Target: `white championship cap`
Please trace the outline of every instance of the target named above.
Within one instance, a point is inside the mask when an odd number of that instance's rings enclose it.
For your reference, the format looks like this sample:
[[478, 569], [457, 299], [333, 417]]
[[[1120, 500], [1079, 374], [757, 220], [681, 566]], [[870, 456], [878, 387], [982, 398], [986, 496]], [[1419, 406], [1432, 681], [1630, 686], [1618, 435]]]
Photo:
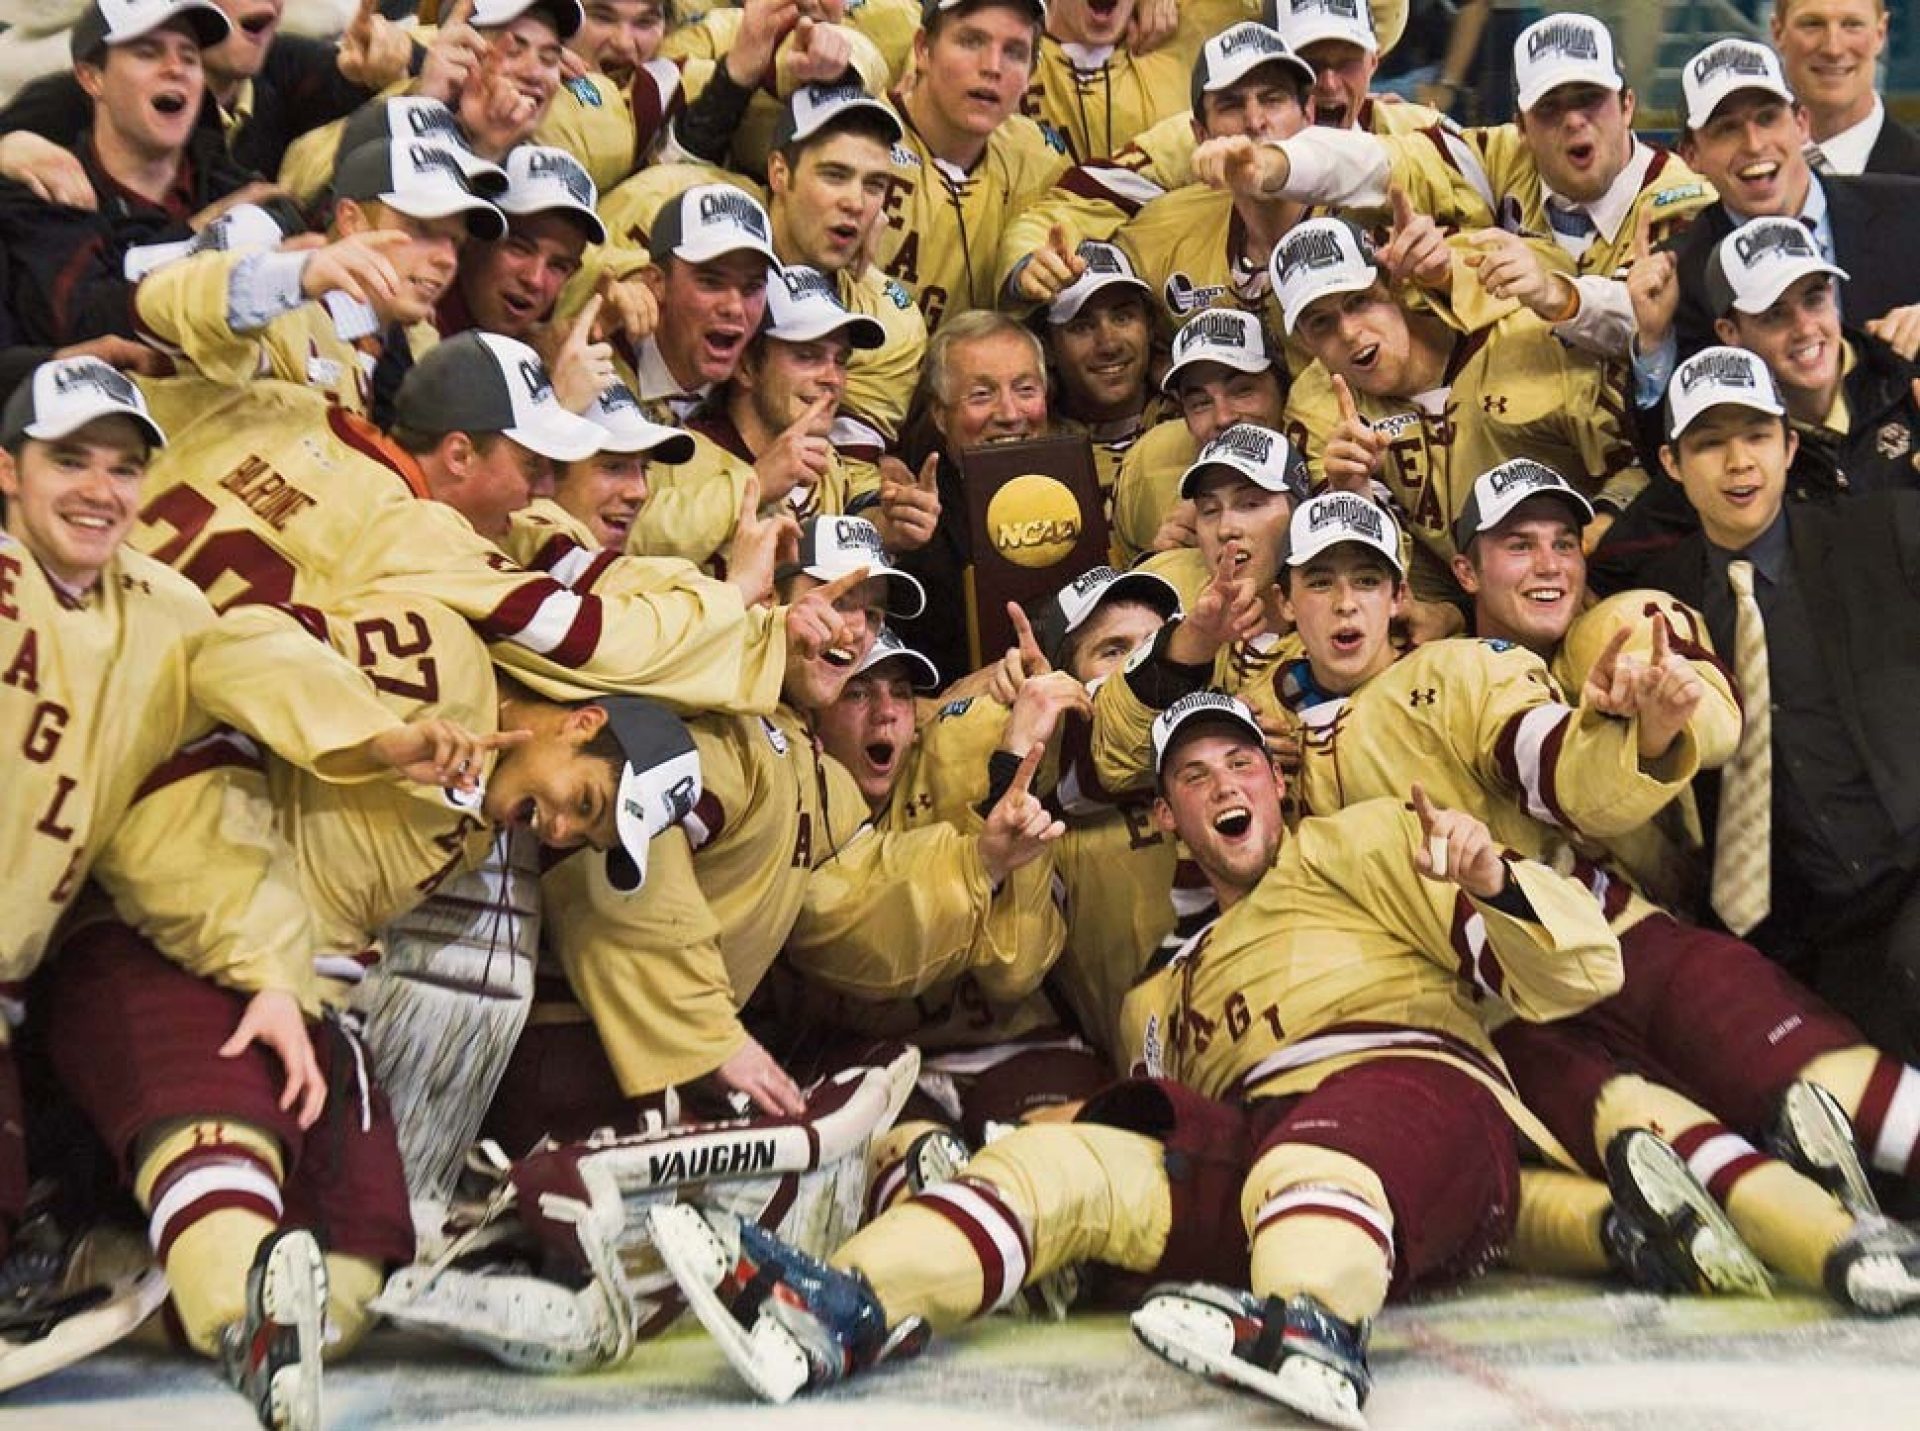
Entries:
[[1378, 44], [1367, 0], [1275, 0], [1272, 25], [1293, 51], [1300, 52], [1310, 45], [1328, 40], [1336, 40], [1355, 45], [1370, 54], [1378, 52]]
[[598, 394], [584, 417], [604, 430], [598, 451], [625, 454], [643, 454], [667, 464], [685, 463], [695, 454], [695, 442], [692, 435], [680, 429], [655, 423], [646, 418], [637, 397], [625, 383], [616, 381]]
[[142, 428], [153, 447], [165, 447], [166, 435], [150, 414], [141, 391], [126, 375], [96, 357], [73, 357], [45, 362], [15, 388], [0, 416], [0, 446], [11, 450], [28, 438], [51, 442], [65, 437], [101, 417], [125, 415]]
[[645, 885], [650, 839], [690, 815], [702, 794], [702, 776], [697, 750], [680, 719], [666, 708], [644, 698], [632, 696], [602, 696], [592, 702], [607, 711], [607, 726], [622, 750], [624, 761], [616, 793], [615, 822], [619, 844], [605, 856], [608, 882], [622, 893], [632, 893]]
[[429, 220], [463, 213], [470, 236], [484, 240], [498, 239], [507, 232], [504, 214], [470, 187], [461, 155], [450, 146], [423, 140], [392, 138], [365, 143], [341, 158], [332, 182], [334, 196], [362, 202], [376, 201], [410, 217]]
[[1527, 27], [1515, 38], [1513, 56], [1517, 108], [1529, 112], [1549, 91], [1566, 84], [1588, 84], [1619, 93], [1624, 87], [1610, 32], [1594, 18], [1584, 15], [1563, 13], [1550, 15]]
[[1050, 326], [1063, 326], [1072, 321], [1095, 295], [1106, 289], [1118, 286], [1131, 288], [1150, 299], [1152, 288], [1137, 275], [1123, 251], [1112, 244], [1094, 240], [1082, 240], [1075, 251], [1087, 264], [1085, 271], [1056, 295], [1048, 304], [1047, 315]]
[[731, 253], [745, 251], [760, 253], [776, 271], [781, 266], [771, 244], [770, 222], [764, 209], [752, 196], [730, 184], [708, 184], [691, 187], [661, 207], [649, 235], [649, 253], [657, 264], [671, 256], [695, 264], [712, 261]]
[[599, 425], [564, 409], [555, 395], [548, 372], [534, 348], [500, 335], [470, 330], [433, 346], [409, 369], [398, 390], [395, 413], [398, 425], [428, 434], [498, 432], [551, 461], [572, 462], [592, 456], [606, 446], [606, 432]]
[[533, 144], [521, 144], [506, 155], [507, 188], [493, 201], [508, 215], [524, 215], [560, 211], [581, 225], [592, 244], [603, 244], [608, 240], [604, 225], [596, 211], [597, 189], [586, 169], [566, 150]]
[[1232, 26], [1206, 40], [1193, 68], [1190, 87], [1191, 108], [1197, 120], [1204, 112], [1204, 95], [1229, 88], [1261, 65], [1277, 62], [1287, 66], [1308, 92], [1317, 81], [1312, 67], [1295, 53], [1276, 29], [1249, 20]]
[[1778, 55], [1770, 47], [1751, 41], [1729, 37], [1706, 47], [1688, 60], [1682, 71], [1685, 127], [1693, 131], [1704, 127], [1722, 102], [1732, 94], [1746, 90], [1759, 90], [1790, 103], [1796, 99], [1785, 78]]
[[1161, 381], [1162, 391], [1171, 396], [1178, 391], [1177, 374], [1201, 363], [1216, 363], [1247, 374], [1269, 371], [1273, 365], [1263, 328], [1257, 316], [1241, 309], [1210, 308], [1197, 313], [1177, 330], [1172, 345], [1171, 362]]
[[1300, 567], [1333, 547], [1349, 542], [1364, 545], [1383, 557], [1396, 573], [1404, 574], [1400, 556], [1400, 530], [1391, 513], [1368, 497], [1350, 492], [1329, 492], [1314, 496], [1296, 508], [1282, 542], [1281, 567]]
[[844, 330], [854, 350], [874, 350], [885, 344], [885, 330], [875, 318], [850, 311], [840, 299], [833, 279], [819, 270], [803, 265], [790, 265], [769, 276], [763, 333], [783, 342], [809, 342]]
[[885, 578], [890, 591], [886, 614], [909, 620], [920, 615], [926, 604], [925, 590], [915, 576], [895, 567], [884, 549], [878, 528], [864, 518], [847, 515], [819, 514], [802, 525], [797, 562], [780, 567], [776, 575], [782, 578], [800, 571], [827, 583], [864, 566], [870, 578]]
[[1183, 500], [1196, 494], [1202, 477], [1212, 469], [1225, 468], [1268, 491], [1289, 493], [1296, 502], [1307, 498], [1308, 474], [1305, 462], [1282, 433], [1251, 423], [1236, 423], [1216, 434], [1202, 449], [1180, 479], [1178, 494]]
[[1778, 417], [1786, 413], [1773, 379], [1762, 358], [1746, 349], [1717, 346], [1703, 349], [1679, 365], [1669, 385], [1666, 399], [1668, 436], [1675, 441], [1706, 411], [1719, 405], [1737, 405]]
[[1331, 294], [1362, 291], [1370, 287], [1378, 276], [1371, 245], [1359, 229], [1346, 220], [1328, 217], [1307, 220], [1288, 231], [1275, 246], [1269, 260], [1269, 275], [1274, 293], [1279, 297], [1285, 331], [1292, 335], [1303, 312], [1316, 299]]
[[1151, 728], [1151, 736], [1156, 776], [1160, 773], [1180, 731], [1197, 723], [1224, 724], [1237, 729], [1264, 748], [1266, 737], [1249, 707], [1237, 698], [1217, 690], [1208, 689], [1192, 692], [1179, 698], [1156, 717]]
[[1711, 251], [1705, 277], [1706, 299], [1715, 318], [1735, 309], [1751, 315], [1765, 312], [1792, 284], [1813, 273], [1828, 274], [1844, 282], [1850, 275], [1822, 256], [1812, 233], [1796, 218], [1774, 216], [1754, 219], [1729, 232]]
[[1530, 458], [1513, 458], [1478, 476], [1454, 525], [1453, 538], [1456, 549], [1464, 552], [1475, 537], [1496, 527], [1526, 501], [1538, 497], [1559, 499], [1576, 513], [1576, 526], [1583, 528], [1593, 519], [1594, 510], [1587, 498], [1571, 486], [1560, 473]]
[[1106, 602], [1118, 600], [1138, 601], [1169, 619], [1180, 611], [1179, 591], [1159, 574], [1141, 570], [1121, 571], [1103, 564], [1080, 575], [1052, 594], [1034, 618], [1035, 635], [1042, 652], [1058, 666], [1067, 641]]
[[845, 116], [852, 114], [867, 114], [878, 120], [891, 134], [896, 144], [904, 135], [904, 127], [891, 107], [858, 85], [827, 85], [811, 84], [795, 89], [775, 126], [772, 147], [776, 150], [809, 138]]

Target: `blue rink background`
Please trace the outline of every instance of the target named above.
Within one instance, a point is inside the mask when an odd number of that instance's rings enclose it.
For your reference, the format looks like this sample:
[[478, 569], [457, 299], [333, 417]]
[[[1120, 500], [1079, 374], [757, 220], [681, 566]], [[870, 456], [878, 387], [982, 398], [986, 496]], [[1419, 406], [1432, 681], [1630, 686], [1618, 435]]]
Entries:
[[[1706, 1431], [1920, 1427], [1920, 1318], [1878, 1323], [1837, 1315], [1823, 1301], [1793, 1293], [1771, 1302], [1656, 1298], [1567, 1282], [1499, 1277], [1446, 1297], [1390, 1311], [1375, 1330], [1373, 1427], [1492, 1431], [1523, 1427]], [[778, 1409], [753, 1403], [698, 1331], [678, 1331], [642, 1347], [622, 1370], [593, 1377], [531, 1378], [437, 1345], [381, 1333], [327, 1379], [327, 1428], [514, 1426], [518, 1428], [816, 1426], [840, 1430], [1059, 1426], [1187, 1428], [1305, 1425], [1269, 1403], [1210, 1387], [1161, 1363], [1133, 1342], [1122, 1317], [1102, 1314], [1047, 1326], [999, 1319], [939, 1343], [920, 1361], [872, 1374], [830, 1395]], [[253, 1417], [205, 1364], [126, 1351], [97, 1358], [0, 1400], [0, 1427], [247, 1431]]]

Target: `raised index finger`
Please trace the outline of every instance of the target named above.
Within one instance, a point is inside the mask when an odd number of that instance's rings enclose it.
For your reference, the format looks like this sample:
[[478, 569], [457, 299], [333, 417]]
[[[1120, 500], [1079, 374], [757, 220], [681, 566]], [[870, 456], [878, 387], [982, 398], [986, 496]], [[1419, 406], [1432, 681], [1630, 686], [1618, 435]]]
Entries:
[[1590, 675], [1605, 672], [1603, 679], [1609, 679], [1618, 657], [1632, 635], [1630, 628], [1623, 626], [1614, 632], [1594, 663]]
[[1668, 658], [1671, 648], [1669, 627], [1664, 614], [1656, 614], [1653, 619], [1651, 663], [1654, 667], [1663, 666]]
[[1439, 809], [1431, 799], [1422, 783], [1415, 781], [1411, 788], [1411, 802], [1424, 834], [1431, 834], [1437, 819]]
[[573, 327], [568, 336], [568, 343], [583, 346], [590, 342], [594, 324], [597, 319], [605, 300], [603, 294], [595, 292], [586, 300], [577, 316]]
[[455, 0], [455, 2], [440, 19], [440, 28], [445, 29], [469, 22], [475, 7], [475, 0]]
[[1006, 608], [1015, 632], [1018, 646], [1024, 656], [1042, 657], [1041, 651], [1031, 624], [1025, 612], [1017, 603], [1009, 601]]
[[1390, 185], [1389, 196], [1396, 230], [1404, 228], [1416, 218], [1416, 212], [1404, 187], [1395, 183]]
[[1357, 407], [1350, 388], [1343, 376], [1336, 374], [1331, 379], [1342, 420], [1358, 423], [1359, 419]]
[[1018, 770], [1003, 799], [1028, 796], [1031, 792], [1031, 783], [1045, 753], [1045, 743], [1035, 743], [1023, 757]]

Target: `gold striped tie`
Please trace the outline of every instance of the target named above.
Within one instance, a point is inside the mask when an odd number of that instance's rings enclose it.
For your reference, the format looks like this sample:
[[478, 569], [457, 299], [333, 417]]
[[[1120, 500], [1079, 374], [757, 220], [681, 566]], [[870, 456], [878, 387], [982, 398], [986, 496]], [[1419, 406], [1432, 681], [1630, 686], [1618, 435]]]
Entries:
[[1734, 667], [1743, 695], [1743, 731], [1735, 755], [1723, 770], [1712, 875], [1711, 905], [1730, 931], [1742, 936], [1766, 918], [1770, 908], [1771, 807], [1771, 696], [1764, 623], [1754, 592], [1752, 563], [1745, 560], [1731, 561], [1727, 576], [1735, 597]]

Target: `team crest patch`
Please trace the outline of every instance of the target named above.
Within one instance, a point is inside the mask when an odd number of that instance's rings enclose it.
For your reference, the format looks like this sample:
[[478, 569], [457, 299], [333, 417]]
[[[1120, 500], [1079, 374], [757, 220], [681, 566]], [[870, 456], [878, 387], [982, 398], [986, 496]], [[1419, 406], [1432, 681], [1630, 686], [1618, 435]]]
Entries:
[[889, 278], [885, 282], [883, 291], [896, 308], [904, 311], [912, 307], [913, 301], [912, 296], [904, 286], [894, 279]]
[[1420, 422], [1420, 414], [1416, 412], [1402, 412], [1369, 419], [1369, 424], [1375, 431], [1383, 434], [1391, 440], [1397, 440], [1403, 433], [1412, 428], [1417, 428]]
[[1196, 285], [1186, 273], [1176, 272], [1166, 280], [1163, 291], [1164, 301], [1171, 312], [1182, 315], [1208, 308], [1228, 291], [1225, 285]]
[[785, 757], [790, 751], [790, 740], [771, 720], [763, 716], [759, 718], [763, 731], [770, 746], [778, 756]]
[[565, 88], [570, 91], [577, 100], [584, 105], [596, 108], [603, 107], [604, 102], [597, 87], [584, 77], [577, 77], [564, 81]]
[[1655, 209], [1704, 197], [1708, 194], [1706, 187], [1702, 182], [1693, 182], [1663, 189], [1651, 195], [1650, 203]]
[[1891, 460], [1907, 455], [1912, 447], [1911, 429], [1905, 421], [1895, 421], [1883, 425], [1876, 435], [1875, 445], [1877, 453], [1883, 458]]

